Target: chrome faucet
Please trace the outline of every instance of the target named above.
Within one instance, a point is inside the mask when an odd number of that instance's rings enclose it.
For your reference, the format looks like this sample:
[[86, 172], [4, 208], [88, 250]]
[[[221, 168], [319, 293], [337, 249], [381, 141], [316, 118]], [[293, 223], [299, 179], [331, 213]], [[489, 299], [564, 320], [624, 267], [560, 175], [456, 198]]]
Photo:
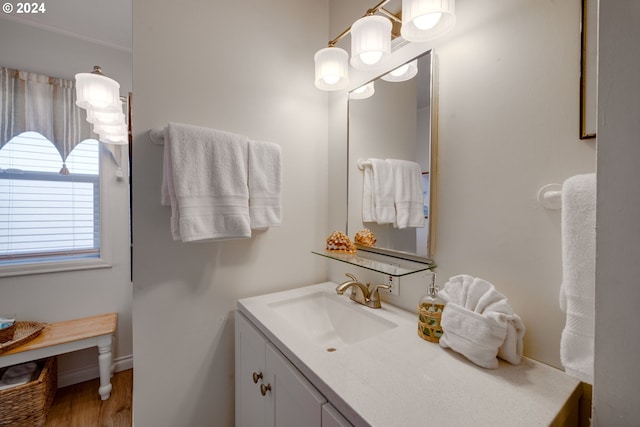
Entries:
[[391, 287], [387, 285], [377, 285], [370, 288], [369, 284], [365, 285], [359, 282], [354, 275], [348, 273], [344, 274], [351, 279], [337, 286], [336, 291], [339, 295], [343, 295], [348, 288], [351, 288], [350, 299], [358, 303], [371, 308], [381, 308], [380, 298], [378, 290], [381, 289], [388, 289]]

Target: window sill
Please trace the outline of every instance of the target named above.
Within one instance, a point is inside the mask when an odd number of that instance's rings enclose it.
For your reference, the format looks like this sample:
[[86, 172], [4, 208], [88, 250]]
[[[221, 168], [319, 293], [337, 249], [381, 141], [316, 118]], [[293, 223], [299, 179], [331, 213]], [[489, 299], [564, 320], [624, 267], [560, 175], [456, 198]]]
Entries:
[[0, 277], [5, 277], [49, 273], [71, 271], [92, 269], [111, 268], [112, 264], [101, 258], [97, 258], [95, 259], [87, 259], [70, 261], [56, 262], [49, 262], [15, 265], [0, 266]]

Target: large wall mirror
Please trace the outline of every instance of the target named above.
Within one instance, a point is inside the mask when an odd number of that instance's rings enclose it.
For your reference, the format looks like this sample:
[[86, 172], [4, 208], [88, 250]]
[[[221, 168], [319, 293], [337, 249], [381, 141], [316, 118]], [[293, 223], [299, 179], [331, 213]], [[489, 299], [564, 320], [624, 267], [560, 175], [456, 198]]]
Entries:
[[[434, 79], [434, 56], [431, 50], [408, 62], [417, 64], [417, 75], [405, 81], [387, 81], [381, 77], [374, 80], [374, 95], [364, 99], [354, 99], [351, 93], [348, 103], [348, 136], [347, 185], [348, 197], [347, 220], [347, 234], [352, 235], [366, 227], [375, 233], [377, 240], [376, 246], [367, 250], [420, 260], [430, 260], [433, 255], [433, 236], [435, 159], [434, 116], [435, 111], [433, 91]], [[423, 180], [424, 226], [399, 228], [391, 224], [381, 224], [371, 221], [363, 222], [363, 199], [364, 173], [359, 163], [370, 159], [396, 159], [412, 161], [419, 164]]]

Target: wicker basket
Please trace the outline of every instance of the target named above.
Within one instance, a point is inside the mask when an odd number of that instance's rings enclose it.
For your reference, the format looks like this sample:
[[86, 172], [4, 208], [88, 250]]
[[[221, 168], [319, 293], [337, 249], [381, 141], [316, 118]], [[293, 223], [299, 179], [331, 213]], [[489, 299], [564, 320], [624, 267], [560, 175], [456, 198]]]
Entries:
[[37, 427], [44, 426], [47, 418], [48, 411], [53, 401], [57, 388], [57, 365], [55, 356], [38, 362], [38, 366], [41, 367], [40, 373], [36, 379], [28, 383], [0, 391], [0, 427]]
[[14, 322], [11, 326], [1, 329], [0, 330], [0, 344], [13, 340], [14, 334], [16, 328], [16, 324]]
[[418, 306], [418, 335], [422, 338], [428, 341], [438, 343], [443, 333], [440, 323], [443, 307], [443, 305], [435, 305], [435, 310], [430, 310], [423, 306]]

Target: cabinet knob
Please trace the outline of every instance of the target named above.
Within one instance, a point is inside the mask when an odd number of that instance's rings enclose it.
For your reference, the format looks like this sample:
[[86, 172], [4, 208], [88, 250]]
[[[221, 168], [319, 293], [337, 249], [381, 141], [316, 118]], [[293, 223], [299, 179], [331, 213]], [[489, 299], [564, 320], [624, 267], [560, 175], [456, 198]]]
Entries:
[[262, 372], [259, 373], [253, 372], [252, 376], [254, 384], [257, 384], [259, 380], [263, 378], [263, 376]]
[[262, 396], [265, 396], [267, 392], [267, 391], [271, 391], [271, 385], [269, 384], [268, 383], [265, 387], [265, 384], [261, 384], [260, 387], [260, 389]]

